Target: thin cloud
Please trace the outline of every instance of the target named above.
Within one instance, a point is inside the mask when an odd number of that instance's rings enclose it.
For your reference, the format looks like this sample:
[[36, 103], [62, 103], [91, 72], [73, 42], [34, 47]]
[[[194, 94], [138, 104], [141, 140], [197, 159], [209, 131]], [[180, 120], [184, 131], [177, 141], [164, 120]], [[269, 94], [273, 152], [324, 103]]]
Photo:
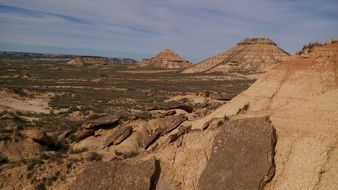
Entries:
[[62, 19], [65, 21], [82, 24], [92, 24], [92, 23], [86, 20], [82, 19], [78, 17], [60, 14], [55, 13], [51, 13], [43, 11], [41, 11], [30, 9], [22, 8], [13, 6], [1, 5], [0, 6], [0, 12], [10, 14], [20, 15], [24, 16], [40, 18], [47, 17], [55, 17], [61, 19]]
[[244, 38], [249, 37], [269, 37], [287, 51], [292, 53], [301, 48], [304, 43], [311, 41], [324, 41], [338, 36], [338, 8], [336, 0], [328, 0], [324, 1], [314, 0], [303, 1], [299, 0], [290, 1], [252, 0], [236, 0], [231, 1], [215, 0], [206, 1], [202, 0], [169, 0], [165, 1], [153, 0], [117, 0], [113, 1], [101, 0], [60, 0], [56, 1], [34, 0], [29, 1], [13, 0], [1, 0], [0, 5], [0, 49], [5, 50], [17, 50], [31, 48], [32, 51], [45, 51], [77, 53], [95, 52], [95, 54], [107, 56], [126, 56], [138, 59], [149, 56], [164, 48], [172, 48], [187, 59], [197, 62], [209, 56], [225, 51]]

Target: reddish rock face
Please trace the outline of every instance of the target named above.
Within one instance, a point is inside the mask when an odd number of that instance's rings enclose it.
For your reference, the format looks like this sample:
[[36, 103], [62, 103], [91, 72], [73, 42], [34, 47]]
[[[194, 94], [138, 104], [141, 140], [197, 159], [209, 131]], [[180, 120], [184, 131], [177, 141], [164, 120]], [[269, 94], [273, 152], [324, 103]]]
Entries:
[[191, 63], [190, 63], [182, 57], [177, 54], [172, 50], [168, 49], [165, 49], [165, 50], [157, 54], [153, 57], [150, 59], [145, 59], [139, 62], [138, 61], [138, 65], [143, 66], [157, 67], [161, 68], [170, 69], [176, 69], [185, 68], [191, 66]]
[[199, 180], [200, 189], [211, 189], [215, 190], [222, 189], [262, 189], [269, 180], [273, 177], [274, 171], [274, 164], [273, 160], [275, 143], [276, 143], [275, 132], [267, 117], [262, 117], [260, 118], [242, 119], [228, 122], [228, 123], [221, 127], [213, 142], [212, 151], [210, 158]]

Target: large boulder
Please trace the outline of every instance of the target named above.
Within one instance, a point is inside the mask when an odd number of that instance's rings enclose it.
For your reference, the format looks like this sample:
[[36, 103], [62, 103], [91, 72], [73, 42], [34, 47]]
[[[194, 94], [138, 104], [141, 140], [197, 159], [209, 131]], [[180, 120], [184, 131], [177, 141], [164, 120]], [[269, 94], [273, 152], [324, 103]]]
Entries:
[[212, 148], [212, 143], [215, 136], [218, 132], [218, 130], [192, 131], [185, 131], [190, 129], [188, 127], [183, 129], [175, 135], [177, 131], [173, 131], [171, 135], [175, 136], [164, 136], [163, 139], [158, 139], [159, 142], [163, 140], [163, 144], [158, 145], [153, 151], [146, 154], [144, 159], [154, 157], [159, 160], [160, 166], [160, 175], [159, 186], [162, 187], [162, 184], [171, 184], [168, 186], [174, 186], [178, 189], [190, 189], [195, 190], [199, 189], [199, 178], [207, 164], [210, 157], [211, 152]]
[[79, 175], [78, 175], [76, 180], [71, 185], [69, 189], [74, 190], [90, 190], [94, 189], [99, 190], [105, 190], [109, 189], [114, 190], [149, 190], [152, 185], [152, 178], [155, 173], [155, 159], [151, 159], [140, 163], [133, 163], [126, 161], [102, 162], [93, 162], [87, 165]]
[[262, 189], [269, 180], [273, 177], [274, 171], [274, 164], [273, 160], [274, 154], [274, 148], [276, 141], [274, 130], [267, 117], [262, 117], [258, 118], [244, 119], [231, 121], [224, 125], [214, 139], [212, 149], [211, 155], [203, 172], [199, 180], [200, 189], [211, 189], [215, 190], [220, 189]]

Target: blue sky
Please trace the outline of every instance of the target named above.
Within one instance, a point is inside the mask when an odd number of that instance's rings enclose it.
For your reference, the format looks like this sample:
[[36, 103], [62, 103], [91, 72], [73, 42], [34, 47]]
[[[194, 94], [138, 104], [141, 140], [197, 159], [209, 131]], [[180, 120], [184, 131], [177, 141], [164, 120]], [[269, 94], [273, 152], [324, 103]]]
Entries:
[[171, 48], [190, 61], [197, 62], [211, 56], [225, 51], [243, 39], [249, 37], [267, 37], [271, 39], [288, 52], [293, 53], [302, 47], [305, 43], [313, 41], [324, 41], [338, 37], [338, 0], [212, 0], [28, 0], [0, 0], [0, 50], [79, 54], [88, 55], [98, 55], [116, 57], [129, 57], [137, 59], [148, 57], [165, 48]]

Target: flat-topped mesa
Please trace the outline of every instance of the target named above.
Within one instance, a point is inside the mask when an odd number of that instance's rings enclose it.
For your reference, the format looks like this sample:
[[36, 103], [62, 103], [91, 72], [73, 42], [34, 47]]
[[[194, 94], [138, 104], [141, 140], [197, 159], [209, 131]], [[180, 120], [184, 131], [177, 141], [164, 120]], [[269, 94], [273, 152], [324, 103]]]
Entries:
[[167, 69], [178, 69], [185, 68], [191, 66], [191, 63], [170, 49], [164, 49], [163, 51], [157, 54], [153, 57], [149, 59], [142, 59], [144, 60], [138, 62], [137, 64], [144, 67], [146, 66], [153, 67], [157, 67]]
[[263, 44], [276, 45], [275, 43], [268, 38], [247, 38], [243, 40], [236, 45], [240, 45], [253, 44]]
[[232, 48], [225, 52], [212, 57], [205, 60], [191, 67], [184, 70], [183, 73], [191, 73], [204, 72], [208, 73], [217, 72], [224, 72], [226, 73], [234, 71], [243, 71], [264, 72], [276, 64], [289, 58], [289, 54], [277, 46], [274, 42], [267, 38], [247, 38], [237, 44]]

